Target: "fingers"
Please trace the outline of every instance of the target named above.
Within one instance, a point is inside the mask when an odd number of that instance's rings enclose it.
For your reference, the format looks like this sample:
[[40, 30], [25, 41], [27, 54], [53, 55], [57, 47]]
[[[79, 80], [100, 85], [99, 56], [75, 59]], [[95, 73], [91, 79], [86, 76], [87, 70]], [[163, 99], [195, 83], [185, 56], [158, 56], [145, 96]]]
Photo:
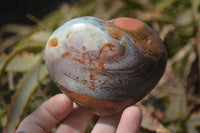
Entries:
[[138, 133], [139, 131], [142, 119], [142, 114], [141, 109], [137, 106], [131, 106], [127, 108], [126, 108], [123, 113], [121, 119], [119, 123], [119, 125], [117, 129], [116, 133]]
[[[77, 106], [73, 106], [71, 100], [63, 94], [58, 94], [49, 100], [44, 103], [35, 111], [24, 119], [19, 126], [16, 132], [19, 133], [26, 133], [24, 132], [33, 133], [37, 132], [40, 133], [45, 133], [50, 131], [53, 127], [59, 123], [61, 123], [60, 124], [57, 129], [56, 133], [69, 132], [77, 133], [81, 133], [84, 132], [93, 115], [92, 114], [92, 113], [87, 110]], [[121, 117], [121, 113], [115, 114], [111, 116], [104, 117], [100, 117], [100, 118], [97, 123], [93, 129], [92, 133], [106, 132], [113, 133], [116, 131], [118, 133], [124, 132], [129, 133], [136, 133], [139, 131], [142, 117], [141, 109], [137, 106], [130, 106], [124, 110], [122, 115]]]
[[[137, 106], [131, 106], [127, 108], [126, 108], [121, 115], [121, 113], [116, 114], [111, 116], [105, 117], [100, 117], [100, 118], [94, 128], [92, 132], [93, 133], [105, 133], [103, 132], [110, 133], [138, 133], [140, 128], [142, 118], [142, 114], [141, 109]], [[121, 117], [121, 120], [120, 118]]]
[[62, 132], [71, 133], [82, 133], [86, 130], [87, 126], [91, 119], [93, 115], [92, 113], [87, 110], [80, 107], [76, 107], [70, 115], [64, 120], [62, 122], [59, 126], [56, 131], [56, 133], [64, 133]]
[[23, 132], [32, 133], [45, 133], [50, 131], [50, 130], [70, 113], [72, 109], [72, 103], [70, 99], [63, 94], [58, 94], [42, 104], [38, 109], [24, 119], [19, 126], [16, 132], [19, 133]]
[[121, 113], [117, 113], [119, 114], [115, 114], [110, 116], [102, 117], [100, 117], [97, 123], [94, 128], [93, 127], [92, 133], [115, 133], [117, 127], [121, 116]]

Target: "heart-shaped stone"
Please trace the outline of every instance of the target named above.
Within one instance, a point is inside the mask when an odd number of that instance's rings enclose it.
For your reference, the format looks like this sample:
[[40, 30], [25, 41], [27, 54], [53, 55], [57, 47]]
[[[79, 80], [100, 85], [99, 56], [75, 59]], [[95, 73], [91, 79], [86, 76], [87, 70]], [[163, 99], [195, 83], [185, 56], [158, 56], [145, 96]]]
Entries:
[[118, 112], [127, 107], [137, 102], [149, 93], [158, 82], [163, 74], [166, 66], [167, 58], [167, 53], [161, 40], [158, 36], [149, 26], [138, 20], [130, 18], [119, 18], [107, 21], [106, 21], [92, 17], [84, 17], [80, 18], [77, 18], [67, 22], [56, 30], [50, 37], [47, 43], [45, 53], [45, 60], [50, 75], [52, 79], [60, 89], [64, 93], [70, 97], [75, 102], [79, 105], [87, 108], [98, 115], [109, 115]]

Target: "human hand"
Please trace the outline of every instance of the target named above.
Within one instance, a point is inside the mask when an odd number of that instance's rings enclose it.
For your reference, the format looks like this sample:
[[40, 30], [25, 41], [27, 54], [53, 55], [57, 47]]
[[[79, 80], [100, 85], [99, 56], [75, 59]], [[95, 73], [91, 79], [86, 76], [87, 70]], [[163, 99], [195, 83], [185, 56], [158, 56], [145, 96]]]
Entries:
[[[20, 124], [16, 132], [17, 133], [46, 133], [50, 132], [53, 127], [57, 125], [56, 133], [64, 133], [62, 132], [71, 133], [82, 133], [86, 130], [87, 126], [91, 119], [93, 115], [91, 112], [74, 104], [73, 103], [70, 99], [63, 94], [58, 94], [53, 97], [47, 101], [42, 104], [38, 109], [26, 117]], [[104, 117], [100, 117], [93, 129], [91, 133], [104, 133], [102, 132], [111, 133], [115, 133], [113, 132], [122, 133], [135, 133], [139, 132], [141, 122], [142, 118], [142, 114], [140, 108], [134, 105], [127, 108], [121, 113], [116, 114], [109, 116]]]

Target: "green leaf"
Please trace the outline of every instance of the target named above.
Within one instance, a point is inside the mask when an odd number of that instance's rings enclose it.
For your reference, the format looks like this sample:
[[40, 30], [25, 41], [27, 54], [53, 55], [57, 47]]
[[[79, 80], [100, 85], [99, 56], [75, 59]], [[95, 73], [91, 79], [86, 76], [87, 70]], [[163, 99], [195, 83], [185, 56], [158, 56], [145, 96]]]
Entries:
[[17, 89], [12, 100], [11, 106], [9, 111], [8, 114], [8, 118], [7, 123], [4, 129], [4, 132], [7, 133], [13, 133], [16, 129], [20, 121], [23, 114], [25, 108], [32, 94], [37, 87], [39, 83], [37, 82], [43, 80], [48, 74], [48, 72], [45, 65], [44, 64], [40, 66], [38, 70], [38, 68], [34, 68], [24, 75], [21, 81], [17, 87]]
[[4, 58], [2, 56], [0, 59], [0, 70], [1, 70], [4, 63]]
[[28, 50], [29, 49], [41, 49], [45, 48], [46, 44], [47, 41], [50, 35], [50, 32], [44, 31], [39, 31], [35, 33], [34, 33], [31, 35], [25, 38], [24, 38], [17, 43], [17, 45], [16, 45], [14, 50], [17, 51], [21, 50], [22, 49]]
[[[43, 39], [38, 39], [37, 41], [38, 36], [35, 35], [37, 34], [34, 34], [31, 36], [25, 38], [20, 41], [15, 47], [13, 52], [6, 57], [4, 63], [3, 61], [3, 66], [2, 64], [0, 71], [1, 69], [0, 74], [0, 80], [1, 81], [3, 76], [5, 72], [5, 70], [10, 61], [18, 54], [26, 50], [31, 50], [40, 49], [38, 50], [44, 49], [44, 48], [46, 44], [47, 38], [48, 40], [47, 36], [49, 35], [49, 32], [45, 32], [42, 34], [40, 33], [41, 36], [39, 36]], [[0, 82], [0, 86], [1, 86], [1, 82]]]
[[[36, 65], [38, 62], [40, 58], [41, 54], [25, 54], [21, 56], [17, 56], [12, 59], [9, 63], [6, 68], [6, 71], [11, 72], [25, 72], [29, 70], [35, 66], [36, 66]], [[4, 60], [3, 58], [0, 58], [0, 68], [1, 70]]]
[[193, 113], [186, 123], [187, 124], [187, 128], [188, 132], [198, 133], [199, 132], [198, 127], [200, 127], [200, 111], [196, 113]]
[[192, 11], [191, 9], [187, 10], [183, 11], [185, 12], [180, 13], [180, 15], [176, 17], [175, 22], [176, 25], [179, 26], [186, 26], [192, 23], [193, 20]]

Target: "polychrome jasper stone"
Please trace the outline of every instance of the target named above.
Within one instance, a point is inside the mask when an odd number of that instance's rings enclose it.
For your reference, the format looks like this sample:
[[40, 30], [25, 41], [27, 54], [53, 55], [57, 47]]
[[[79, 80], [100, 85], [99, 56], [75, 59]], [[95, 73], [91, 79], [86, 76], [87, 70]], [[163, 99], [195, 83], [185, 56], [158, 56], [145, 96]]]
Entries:
[[60, 89], [64, 93], [70, 97], [75, 102], [79, 105], [87, 108], [96, 114], [101, 116], [109, 115], [120, 111], [128, 106], [136, 103], [151, 91], [159, 81], [165, 70], [167, 59], [167, 53], [161, 40], [155, 32], [153, 32], [151, 28], [142, 22], [138, 20], [130, 18], [119, 18], [106, 21], [92, 17], [83, 17], [81, 18], [77, 18], [67, 22], [57, 29], [50, 37], [46, 45], [45, 58], [46, 64], [50, 75], [52, 79]]

